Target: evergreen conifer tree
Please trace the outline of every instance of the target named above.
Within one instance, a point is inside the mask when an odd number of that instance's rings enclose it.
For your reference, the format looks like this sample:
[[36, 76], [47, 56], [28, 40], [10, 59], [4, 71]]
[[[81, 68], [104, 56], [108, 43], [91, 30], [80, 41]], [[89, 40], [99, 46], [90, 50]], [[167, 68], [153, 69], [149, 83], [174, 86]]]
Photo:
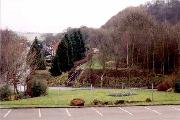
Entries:
[[52, 66], [50, 70], [50, 71], [53, 76], [57, 76], [62, 74], [62, 72], [65, 72], [71, 69], [73, 66], [74, 65], [72, 59], [72, 48], [71, 43], [68, 38], [68, 36], [66, 33], [65, 35], [61, 42], [58, 46], [56, 53], [56, 55], [53, 61]]
[[44, 58], [42, 51], [42, 45], [38, 40], [36, 36], [34, 40], [34, 41], [31, 46], [31, 47], [27, 56], [27, 64], [29, 64], [31, 68], [38, 70], [45, 70], [46, 68]]
[[85, 58], [85, 45], [84, 40], [82, 36], [81, 31], [78, 29], [74, 29], [72, 30], [67, 32], [64, 36], [64, 37], [58, 46], [55, 57], [54, 58], [50, 71], [53, 76], [57, 76], [62, 74], [62, 72], [64, 72], [68, 71], [74, 66], [74, 62], [75, 62], [82, 59], [84, 56]]

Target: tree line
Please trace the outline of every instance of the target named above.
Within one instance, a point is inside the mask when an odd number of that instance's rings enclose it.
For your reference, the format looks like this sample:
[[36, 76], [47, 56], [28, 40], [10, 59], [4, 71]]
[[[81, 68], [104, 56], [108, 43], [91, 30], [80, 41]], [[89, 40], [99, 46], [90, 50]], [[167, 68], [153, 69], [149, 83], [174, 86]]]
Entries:
[[[179, 59], [179, 51], [178, 49], [180, 41], [179, 42], [180, 33], [179, 29], [180, 27], [177, 18], [173, 23], [171, 18], [167, 16], [163, 18], [167, 20], [162, 21], [157, 18], [158, 15], [162, 19], [162, 15], [155, 14], [155, 16], [149, 12], [153, 7], [157, 5], [156, 1], [155, 3], [151, 3], [147, 6], [131, 7], [127, 8], [111, 18], [108, 22], [99, 29], [93, 29], [97, 32], [90, 32], [90, 37], [91, 45], [100, 49], [100, 57], [101, 61], [104, 61], [102, 65], [105, 66], [105, 62], [112, 60], [114, 61], [114, 66], [116, 69], [124, 67], [133, 68], [137, 68], [142, 69], [148, 72], [155, 73], [159, 73], [166, 74], [171, 73], [177, 71]], [[164, 6], [171, 5], [171, 6], [175, 5], [175, 7], [179, 8], [179, 4], [174, 4], [175, 0], [172, 0], [167, 3], [162, 2]], [[171, 8], [166, 10], [169, 16], [178, 16], [173, 12], [171, 15], [172, 8], [174, 11], [174, 7], [170, 7]], [[156, 11], [156, 13], [160, 12], [161, 11]], [[175, 1], [179, 3], [179, 1]]]

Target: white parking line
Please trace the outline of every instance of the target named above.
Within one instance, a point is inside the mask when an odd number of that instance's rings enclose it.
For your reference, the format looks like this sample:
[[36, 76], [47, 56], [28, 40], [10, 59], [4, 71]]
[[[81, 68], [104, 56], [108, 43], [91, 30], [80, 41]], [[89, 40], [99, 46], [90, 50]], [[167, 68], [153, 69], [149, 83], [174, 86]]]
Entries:
[[41, 110], [39, 108], [39, 118], [41, 118]]
[[92, 107], [92, 111], [93, 110], [102, 117], [103, 117], [103, 114], [99, 111], [96, 109]]
[[119, 109], [127, 113], [132, 116], [134, 115], [134, 114], [120, 107], [118, 107]]
[[68, 109], [67, 108], [65, 109], [68, 116], [71, 117], [71, 115]]
[[180, 111], [180, 109], [175, 107], [169, 106], [169, 107], [178, 111]]
[[12, 110], [10, 110], [2, 117], [5, 118], [9, 115]]
[[148, 107], [144, 107], [144, 108], [153, 112], [159, 115], [163, 114], [159, 112]]

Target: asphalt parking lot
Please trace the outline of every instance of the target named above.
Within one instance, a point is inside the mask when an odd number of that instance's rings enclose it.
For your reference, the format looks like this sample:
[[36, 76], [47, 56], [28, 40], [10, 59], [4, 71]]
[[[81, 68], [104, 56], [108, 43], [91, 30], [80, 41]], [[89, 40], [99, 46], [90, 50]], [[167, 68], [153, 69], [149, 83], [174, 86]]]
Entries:
[[180, 105], [172, 105], [168, 106], [143, 106], [123, 107], [100, 107], [80, 108], [45, 108], [25, 109], [0, 109], [0, 120], [154, 120], [180, 120]]

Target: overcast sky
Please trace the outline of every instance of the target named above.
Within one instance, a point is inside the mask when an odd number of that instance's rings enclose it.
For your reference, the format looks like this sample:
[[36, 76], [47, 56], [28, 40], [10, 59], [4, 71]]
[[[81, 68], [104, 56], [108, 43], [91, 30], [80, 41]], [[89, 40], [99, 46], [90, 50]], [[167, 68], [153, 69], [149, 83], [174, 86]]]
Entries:
[[102, 25], [114, 15], [116, 14], [123, 9], [129, 6], [135, 6], [146, 3], [146, 2], [150, 0], [1, 0], [1, 26], [3, 29], [8, 28], [16, 31], [27, 32], [60, 32], [68, 27], [77, 27], [84, 26], [98, 28]]

